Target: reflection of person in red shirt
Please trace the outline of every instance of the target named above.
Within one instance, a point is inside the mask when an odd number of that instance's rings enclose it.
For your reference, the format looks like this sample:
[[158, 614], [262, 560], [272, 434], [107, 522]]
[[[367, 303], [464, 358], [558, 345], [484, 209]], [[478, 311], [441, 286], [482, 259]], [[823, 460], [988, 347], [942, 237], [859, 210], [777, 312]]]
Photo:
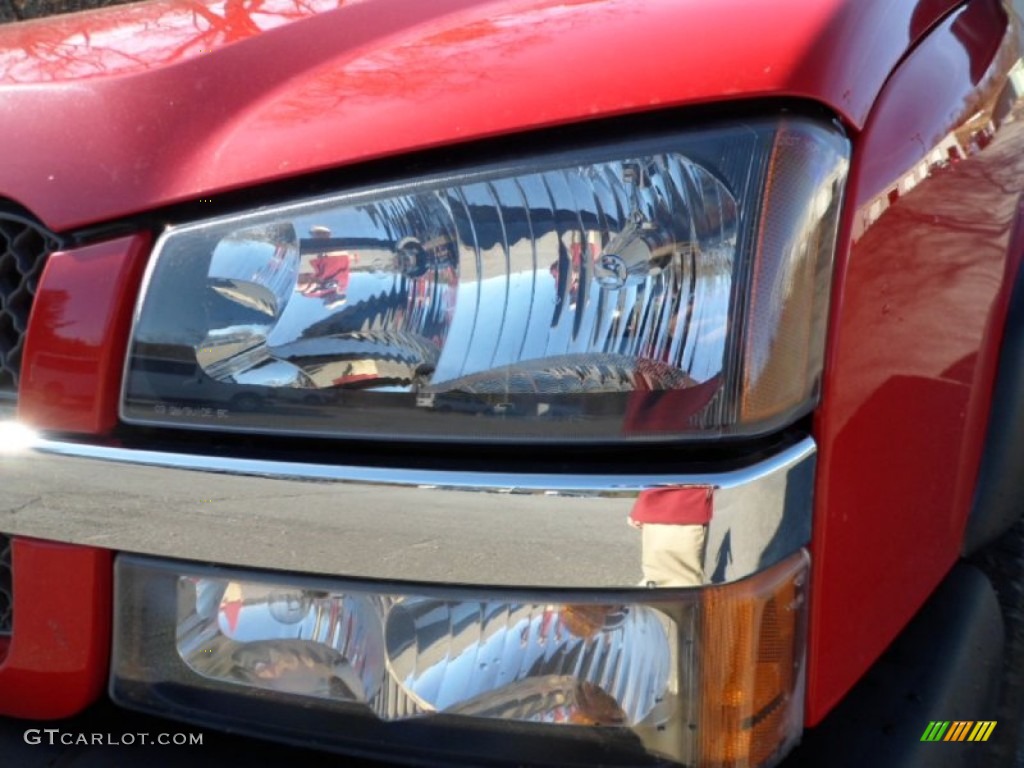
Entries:
[[[304, 296], [322, 299], [328, 308], [332, 309], [345, 304], [352, 268], [359, 260], [359, 255], [348, 251], [330, 251], [314, 256], [310, 261], [313, 272], [299, 275], [298, 289]], [[329, 239], [331, 232], [325, 227], [316, 226], [311, 229], [311, 234], [314, 239]]]
[[709, 486], [690, 486], [651, 489], [640, 493], [629, 517], [630, 525], [642, 531], [642, 562], [643, 576], [641, 586], [675, 587], [703, 585], [704, 581], [704, 559], [706, 528], [712, 516], [713, 489]]

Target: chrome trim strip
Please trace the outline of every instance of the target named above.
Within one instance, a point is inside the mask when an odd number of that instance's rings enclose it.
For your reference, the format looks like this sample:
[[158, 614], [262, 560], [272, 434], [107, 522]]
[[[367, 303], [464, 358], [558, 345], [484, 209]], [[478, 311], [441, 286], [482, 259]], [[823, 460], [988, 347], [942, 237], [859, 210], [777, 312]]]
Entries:
[[39, 453], [202, 472], [272, 478], [402, 486], [450, 488], [495, 493], [545, 491], [602, 496], [632, 490], [679, 485], [712, 485], [719, 488], [733, 488], [751, 484], [815, 453], [814, 441], [808, 438], [770, 458], [745, 468], [718, 473], [655, 475], [570, 475], [550, 473], [511, 473], [402, 469], [244, 459], [128, 449], [40, 439], [32, 443], [32, 450]]
[[740, 470], [718, 473], [591, 476], [419, 470], [264, 461], [113, 448], [36, 438], [14, 452], [0, 451], [0, 532], [165, 557], [349, 577], [432, 583], [498, 585], [520, 587], [630, 587], [641, 583], [641, 536], [626, 523], [641, 491], [709, 485], [714, 511], [705, 535], [704, 582], [732, 582], [780, 560], [809, 542], [815, 444], [808, 438], [770, 458]]

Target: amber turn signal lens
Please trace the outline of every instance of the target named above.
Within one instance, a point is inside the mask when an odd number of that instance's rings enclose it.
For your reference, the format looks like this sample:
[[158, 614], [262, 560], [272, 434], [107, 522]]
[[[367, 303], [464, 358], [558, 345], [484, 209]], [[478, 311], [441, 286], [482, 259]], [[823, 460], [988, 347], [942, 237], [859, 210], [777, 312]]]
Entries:
[[772, 568], [742, 582], [705, 591], [701, 633], [701, 687], [699, 764], [708, 768], [740, 768], [769, 765], [781, 758], [798, 737], [802, 723], [805, 594], [809, 559], [803, 551]]

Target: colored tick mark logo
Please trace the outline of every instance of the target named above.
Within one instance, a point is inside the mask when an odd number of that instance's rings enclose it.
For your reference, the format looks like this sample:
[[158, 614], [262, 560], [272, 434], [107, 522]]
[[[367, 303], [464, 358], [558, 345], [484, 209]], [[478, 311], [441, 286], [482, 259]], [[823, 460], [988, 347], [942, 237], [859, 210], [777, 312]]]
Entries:
[[998, 721], [931, 721], [922, 736], [920, 741], [974, 741], [979, 742], [988, 741]]

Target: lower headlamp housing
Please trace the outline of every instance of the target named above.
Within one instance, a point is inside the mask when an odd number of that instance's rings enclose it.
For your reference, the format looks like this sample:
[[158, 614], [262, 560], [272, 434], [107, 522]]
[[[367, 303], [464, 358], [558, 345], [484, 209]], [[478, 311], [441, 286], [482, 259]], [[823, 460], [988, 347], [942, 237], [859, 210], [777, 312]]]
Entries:
[[116, 611], [111, 693], [120, 704], [157, 713], [318, 746], [412, 762], [457, 761], [550, 765], [629, 764], [663, 761], [705, 766], [769, 766], [778, 760], [797, 739], [802, 724], [803, 668], [808, 557], [804, 551], [742, 582], [705, 588], [603, 592], [584, 590], [547, 591], [385, 584], [240, 571], [121, 555], [116, 566]]

